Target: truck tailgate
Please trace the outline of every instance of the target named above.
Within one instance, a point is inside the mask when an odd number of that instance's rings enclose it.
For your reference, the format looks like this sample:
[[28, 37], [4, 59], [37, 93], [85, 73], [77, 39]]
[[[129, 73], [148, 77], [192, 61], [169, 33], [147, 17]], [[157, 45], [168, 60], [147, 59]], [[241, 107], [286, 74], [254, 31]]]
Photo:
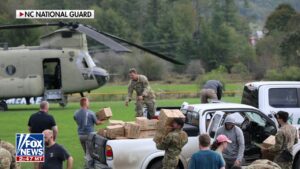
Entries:
[[95, 133], [91, 134], [90, 134], [88, 138], [88, 149], [91, 157], [95, 160], [96, 160], [102, 164], [106, 164], [106, 158], [105, 151], [107, 140], [107, 138], [105, 138]]

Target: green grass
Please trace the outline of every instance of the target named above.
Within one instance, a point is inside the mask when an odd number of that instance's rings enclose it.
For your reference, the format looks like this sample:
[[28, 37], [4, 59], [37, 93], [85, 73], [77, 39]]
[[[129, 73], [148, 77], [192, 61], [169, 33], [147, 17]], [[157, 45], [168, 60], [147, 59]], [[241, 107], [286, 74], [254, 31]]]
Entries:
[[[152, 82], [151, 87], [155, 92], [161, 92], [180, 91], [191, 92], [195, 92], [199, 91], [199, 85], [193, 84], [167, 84], [153, 83]], [[127, 92], [127, 86], [126, 84], [122, 85], [111, 84], [109, 85], [105, 85], [105, 86], [93, 91], [95, 93], [122, 93]], [[242, 91], [244, 83], [229, 83], [231, 84], [226, 84], [226, 90], [231, 91]]]
[[[73, 114], [75, 110], [79, 108], [79, 103], [71, 103], [65, 108], [61, 108], [55, 104], [51, 105], [50, 110], [50, 114], [52, 114], [56, 120], [59, 130], [57, 142], [63, 145], [69, 152], [73, 156], [74, 160], [74, 169], [82, 169], [83, 163], [83, 153], [77, 136], [76, 129], [76, 125], [73, 119]], [[8, 141], [15, 144], [15, 133], [28, 133], [27, 126], [28, 119], [30, 115], [38, 110], [38, 105], [32, 105], [28, 106], [24, 105], [9, 105], [9, 111], [5, 112], [0, 112], [0, 139]], [[108, 106], [112, 108], [113, 114], [113, 119], [128, 121], [134, 120], [134, 105], [132, 102], [128, 108], [125, 107], [123, 102], [119, 101], [114, 102], [95, 102], [90, 105], [91, 109], [97, 112], [100, 108]], [[199, 103], [199, 99], [179, 99], [175, 100], [161, 100], [157, 101], [157, 106], [180, 106], [182, 102], [186, 101], [190, 103]], [[240, 97], [225, 97], [224, 100], [228, 102], [240, 102]], [[28, 163], [23, 163], [21, 168], [28, 169], [32, 168], [32, 164]], [[104, 127], [102, 126], [97, 126], [97, 128]]]

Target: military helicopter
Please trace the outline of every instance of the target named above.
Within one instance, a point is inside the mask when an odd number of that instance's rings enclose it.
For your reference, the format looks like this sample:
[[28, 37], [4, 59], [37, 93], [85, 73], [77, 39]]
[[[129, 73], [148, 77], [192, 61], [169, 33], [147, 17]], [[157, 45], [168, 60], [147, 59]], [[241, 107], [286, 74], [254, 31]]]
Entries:
[[43, 97], [43, 100], [59, 103], [63, 108], [67, 103], [67, 95], [75, 93], [80, 93], [83, 98], [84, 93], [98, 88], [106, 84], [109, 79], [109, 73], [100, 67], [96, 66], [88, 51], [87, 36], [108, 47], [117, 53], [122, 52], [131, 52], [131, 50], [121, 44], [122, 43], [135, 47], [167, 61], [177, 64], [182, 64], [181, 62], [121, 38], [102, 31], [98, 31], [90, 26], [77, 23], [67, 23], [60, 22], [56, 23], [29, 24], [13, 25], [6, 25], [0, 26], [0, 29], [19, 29], [34, 28], [48, 26], [55, 26], [60, 29], [41, 37], [39, 46], [30, 46], [10, 47], [0, 48], [0, 110], [7, 110], [7, 104], [5, 100], [12, 98], [25, 98], [28, 105], [31, 97]]

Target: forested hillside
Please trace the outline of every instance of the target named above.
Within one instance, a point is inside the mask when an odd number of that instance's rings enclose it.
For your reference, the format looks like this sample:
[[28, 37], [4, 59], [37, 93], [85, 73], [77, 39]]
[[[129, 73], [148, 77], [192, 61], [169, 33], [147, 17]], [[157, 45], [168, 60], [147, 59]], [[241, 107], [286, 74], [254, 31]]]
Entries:
[[[187, 64], [183, 66], [166, 66], [170, 72], [187, 73], [196, 75], [219, 68], [229, 73], [245, 73], [250, 74], [259, 79], [267, 77], [273, 79], [278, 67], [298, 69], [298, 64], [291, 60], [299, 58], [299, 20], [300, 0], [294, 0], [28, 0], [24, 1], [14, 0], [3, 0], [0, 7], [0, 24], [52, 22], [56, 20], [15, 20], [15, 9], [94, 9], [96, 14], [95, 20], [78, 20], [74, 22], [83, 22], [103, 31], [125, 38], [171, 57], [175, 58]], [[16, 30], [1, 30], [0, 35], [0, 43], [7, 42], [10, 47], [23, 44], [30, 45], [37, 45], [39, 36], [54, 29], [52, 28], [44, 29]], [[161, 76], [151, 76], [153, 74], [161, 75], [165, 68], [165, 63], [148, 56], [139, 58], [143, 53], [136, 51], [133, 57], [138, 58], [136, 63], [143, 72], [150, 75], [152, 79], [161, 79]], [[127, 63], [129, 59], [125, 57], [121, 59], [110, 53], [105, 53], [105, 56], [112, 55], [110, 59], [103, 59], [103, 52], [99, 62], [112, 73], [119, 73], [129, 66], [125, 67], [117, 67], [125, 64], [120, 64], [116, 67], [112, 66], [116, 62], [121, 62]], [[248, 38], [257, 31], [262, 31], [266, 34], [265, 38], [259, 40], [255, 47], [251, 46]], [[92, 42], [88, 44], [93, 49], [101, 52], [103, 47]], [[277, 13], [273, 11], [282, 3], [290, 5], [281, 9], [277, 9]], [[273, 12], [273, 18], [268, 17]], [[277, 28], [280, 24], [283, 28]]]

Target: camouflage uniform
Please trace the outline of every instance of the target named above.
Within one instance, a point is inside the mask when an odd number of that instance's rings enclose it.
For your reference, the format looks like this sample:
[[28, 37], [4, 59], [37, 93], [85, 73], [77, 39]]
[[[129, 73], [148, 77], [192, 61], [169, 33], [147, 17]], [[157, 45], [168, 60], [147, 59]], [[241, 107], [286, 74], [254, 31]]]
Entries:
[[165, 150], [165, 155], [163, 159], [163, 168], [161, 169], [174, 169], [177, 167], [179, 160], [179, 156], [181, 152], [182, 147], [187, 143], [188, 139], [187, 135], [184, 131], [177, 129], [167, 134], [169, 135], [167, 135], [162, 141], [162, 142], [157, 144], [157, 147], [160, 149]]
[[257, 160], [255, 161], [250, 165], [245, 168], [247, 169], [281, 169], [281, 167], [275, 163], [271, 161], [267, 160]]
[[138, 75], [138, 80], [130, 80], [128, 87], [128, 95], [126, 100], [127, 102], [131, 101], [132, 97], [133, 91], [136, 91], [136, 95], [139, 96], [143, 96], [143, 100], [142, 101], [137, 99], [136, 104], [136, 108], [135, 110], [137, 114], [135, 115], [138, 117], [143, 116], [143, 105], [145, 104], [148, 110], [150, 117], [153, 117], [155, 113], [155, 97], [154, 93], [150, 87], [147, 77], [143, 75]]
[[21, 167], [20, 168], [20, 163], [17, 163], [15, 158], [16, 156], [15, 148], [11, 143], [1, 140], [0, 141], [0, 147], [6, 149], [10, 154], [12, 161], [11, 159], [10, 169], [20, 169]]
[[281, 154], [286, 148], [291, 154], [292, 152], [293, 145], [297, 143], [298, 141], [297, 133], [297, 129], [294, 127], [288, 124], [286, 124], [280, 128], [275, 137], [276, 141], [275, 145], [271, 147], [270, 151], [277, 155], [275, 156], [274, 161], [274, 162], [278, 164], [282, 169], [291, 169], [292, 167], [292, 161], [285, 161], [279, 157]]
[[12, 161], [12, 157], [10, 153], [5, 149], [0, 147], [0, 169], [10, 169], [11, 161]]

